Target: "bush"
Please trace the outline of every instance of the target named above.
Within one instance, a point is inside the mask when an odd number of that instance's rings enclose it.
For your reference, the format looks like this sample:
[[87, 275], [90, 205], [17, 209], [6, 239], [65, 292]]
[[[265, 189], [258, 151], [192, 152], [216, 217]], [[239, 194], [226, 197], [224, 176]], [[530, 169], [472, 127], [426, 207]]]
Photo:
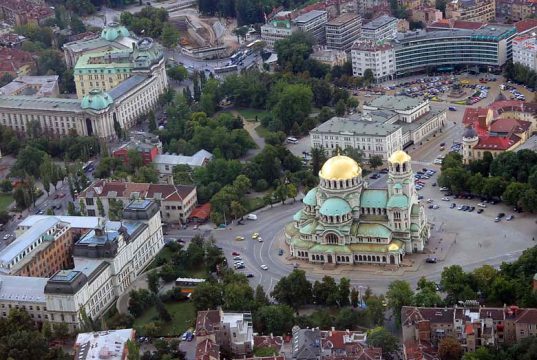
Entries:
[[259, 179], [261, 180], [256, 181], [254, 188], [255, 191], [260, 192], [267, 190], [269, 187], [269, 186], [268, 182], [264, 179]]

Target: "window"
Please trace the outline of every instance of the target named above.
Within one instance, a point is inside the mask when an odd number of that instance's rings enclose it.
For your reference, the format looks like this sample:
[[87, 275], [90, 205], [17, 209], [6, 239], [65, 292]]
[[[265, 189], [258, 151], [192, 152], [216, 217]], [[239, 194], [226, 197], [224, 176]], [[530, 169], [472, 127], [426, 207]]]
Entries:
[[86, 198], [86, 205], [90, 206], [94, 205], [94, 199], [92, 198]]

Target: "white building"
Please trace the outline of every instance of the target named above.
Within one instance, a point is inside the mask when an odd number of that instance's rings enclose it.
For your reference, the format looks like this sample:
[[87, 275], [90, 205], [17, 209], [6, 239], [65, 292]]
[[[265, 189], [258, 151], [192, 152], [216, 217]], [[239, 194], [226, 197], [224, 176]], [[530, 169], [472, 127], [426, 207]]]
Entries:
[[[164, 245], [161, 220], [159, 208], [155, 202], [147, 200], [134, 200], [125, 207], [122, 221], [115, 222], [98, 219], [97, 226], [85, 232], [73, 246], [73, 254], [74, 268], [59, 271], [49, 279], [18, 276], [0, 276], [0, 309], [2, 318], [8, 316], [10, 308], [24, 308], [36, 322], [65, 323], [71, 332], [80, 327], [80, 317], [82, 308], [92, 320], [102, 315], [127, 288], [152, 260]], [[95, 224], [95, 219], [87, 216], [88, 226]], [[63, 217], [68, 222], [70, 217]]]
[[362, 26], [362, 38], [366, 40], [370, 40], [374, 42], [395, 39], [397, 35], [397, 29], [398, 19], [387, 15], [382, 15], [367, 23]]
[[21, 95], [40, 97], [57, 97], [59, 94], [59, 87], [58, 85], [59, 75], [48, 75], [46, 76], [19, 76], [9, 83], [0, 88], [0, 95], [14, 96]]
[[395, 50], [393, 45], [388, 42], [384, 43], [377, 43], [370, 41], [358, 41], [353, 44], [351, 52], [353, 75], [359, 77], [364, 75], [365, 70], [370, 69], [373, 73], [376, 81], [383, 81], [392, 78], [396, 71]]
[[321, 44], [325, 42], [325, 25], [328, 20], [328, 16], [326, 11], [317, 10], [313, 10], [304, 14], [300, 15], [294, 19], [294, 24], [302, 31], [311, 34], [318, 44]]
[[74, 346], [75, 354], [74, 358], [77, 360], [104, 359], [127, 359], [128, 353], [127, 342], [129, 341], [136, 342], [135, 329], [119, 329], [117, 330], [110, 330], [97, 332], [83, 333], [78, 334]]
[[342, 66], [347, 62], [348, 58], [347, 53], [344, 51], [326, 48], [326, 46], [313, 46], [313, 52], [310, 56], [310, 59], [315, 60], [332, 67], [337, 65]]
[[[334, 117], [320, 125], [310, 131], [311, 147], [321, 147], [332, 150], [338, 148], [340, 149], [353, 148], [361, 150], [365, 159], [369, 159], [373, 156], [380, 156], [383, 160], [387, 160], [392, 153], [398, 150], [402, 150], [402, 126], [387, 123], [385, 118], [374, 115], [375, 119], [373, 117], [361, 116], [354, 118], [346, 118]], [[397, 117], [393, 113], [392, 116]]]
[[197, 152], [191, 156], [172, 154], [160, 154], [156, 156], [153, 161], [153, 164], [157, 170], [161, 175], [173, 175], [173, 167], [180, 165], [187, 165], [193, 168], [204, 166], [214, 157], [211, 153], [207, 151], [202, 149]]
[[354, 41], [355, 41], [360, 37], [362, 20], [360, 16], [355, 14], [344, 14], [330, 21], [326, 25], [326, 44], [328, 48], [345, 51], [349, 51]]
[[512, 43], [513, 63], [518, 63], [525, 66], [534, 71], [537, 71], [537, 35], [535, 33], [517, 37], [513, 39]]
[[261, 26], [261, 38], [266, 44], [267, 48], [273, 48], [276, 41], [287, 38], [296, 31], [299, 29], [291, 23], [290, 16], [290, 12], [280, 12], [271, 20], [265, 24]]

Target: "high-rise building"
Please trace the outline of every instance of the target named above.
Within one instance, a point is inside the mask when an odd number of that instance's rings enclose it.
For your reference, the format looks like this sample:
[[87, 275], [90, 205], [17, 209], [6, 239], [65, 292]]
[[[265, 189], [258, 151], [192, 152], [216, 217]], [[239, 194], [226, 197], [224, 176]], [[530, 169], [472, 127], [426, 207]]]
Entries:
[[387, 40], [395, 39], [397, 35], [397, 29], [398, 19], [387, 15], [382, 15], [363, 25], [362, 26], [362, 35], [363, 39], [372, 41], [377, 42]]
[[389, 42], [358, 41], [353, 44], [351, 51], [352, 66], [353, 70], [353, 76], [362, 77], [367, 69], [371, 70], [376, 81], [383, 81], [392, 78], [396, 71], [395, 52], [394, 46]]
[[344, 14], [326, 23], [326, 44], [328, 48], [345, 51], [349, 51], [351, 49], [353, 42], [359, 38], [361, 33], [361, 19], [359, 15], [353, 14]]
[[537, 36], [534, 34], [529, 34], [514, 38], [512, 42], [513, 59], [513, 63], [517, 63], [525, 66], [529, 68], [530, 70], [537, 71]]
[[323, 44], [325, 41], [325, 26], [328, 20], [328, 16], [326, 11], [322, 10], [313, 10], [295, 18], [293, 22], [297, 26], [299, 30], [310, 34], [315, 40], [319, 44]]

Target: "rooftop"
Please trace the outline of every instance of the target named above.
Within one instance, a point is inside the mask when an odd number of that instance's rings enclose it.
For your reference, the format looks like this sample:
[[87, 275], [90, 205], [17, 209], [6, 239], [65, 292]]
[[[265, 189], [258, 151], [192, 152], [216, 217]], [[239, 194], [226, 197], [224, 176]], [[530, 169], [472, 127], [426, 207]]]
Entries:
[[4, 275], [0, 275], [0, 300], [9, 300], [19, 302], [40, 302], [45, 303], [46, 300], [44, 290], [46, 284], [48, 280], [47, 278], [10, 276]]
[[124, 359], [125, 357], [126, 341], [135, 339], [135, 329], [121, 329], [119, 330], [109, 330], [100, 332], [82, 333], [78, 334], [75, 345], [75, 360], [98, 359]]
[[363, 41], [357, 41], [353, 44], [352, 49], [352, 50], [373, 51], [378, 51], [387, 50], [393, 48], [393, 47], [392, 43], [387, 41], [385, 42], [376, 42], [365, 40]]
[[25, 65], [35, 65], [35, 61], [32, 54], [26, 51], [21, 50], [13, 48], [0, 47], [0, 73], [5, 72], [16, 74], [19, 69], [20, 68]]
[[0, 95], [22, 95], [45, 96], [53, 91], [56, 86], [57, 88], [59, 76], [57, 75], [51, 75], [47, 76], [20, 76], [16, 78], [11, 82], [0, 88]]
[[123, 81], [117, 86], [108, 91], [108, 93], [112, 99], [116, 100], [141, 84], [148, 78], [143, 76], [138, 75], [134, 75]]
[[157, 164], [166, 164], [174, 166], [177, 165], [187, 165], [195, 167], [203, 166], [205, 161], [208, 159], [212, 159], [213, 155], [209, 152], [202, 149], [197, 152], [191, 156], [171, 154], [160, 154], [154, 157], [153, 162]]
[[188, 196], [195, 188], [194, 186], [186, 185], [155, 184], [143, 183], [122, 182], [118, 181], [96, 180], [81, 193], [79, 197], [91, 197], [100, 196], [110, 198], [141, 198], [162, 200], [179, 201]]
[[384, 14], [374, 19], [368, 23], [363, 25], [362, 24], [362, 29], [365, 30], [373, 31], [389, 24], [393, 22], [397, 22], [397, 19], [391, 16]]
[[521, 34], [532, 30], [537, 29], [537, 19], [526, 19], [519, 21], [514, 24], [518, 33]]
[[81, 101], [77, 99], [50, 98], [44, 97], [20, 96], [5, 96], [0, 95], [0, 109], [26, 109], [37, 112], [40, 111], [47, 111], [68, 112], [83, 113], [84, 111], [81, 107]]
[[69, 223], [72, 228], [78, 228], [87, 229], [96, 228], [99, 223], [99, 217], [81, 216], [63, 216], [41, 215], [30, 215], [17, 225], [20, 230], [21, 228], [34, 226], [36, 223], [44, 219], [53, 218], [57, 219], [62, 222]]
[[318, 10], [313, 10], [298, 16], [294, 19], [295, 24], [296, 23], [304, 23], [312, 20], [320, 16], [326, 16], [327, 12], [326, 11]]
[[327, 21], [327, 25], [336, 26], [342, 25], [356, 20], [360, 18], [359, 15], [353, 14], [343, 14], [328, 22]]
[[423, 104], [429, 102], [421, 98], [413, 98], [405, 96], [398, 96], [382, 95], [371, 101], [367, 103], [364, 103], [364, 108], [369, 107], [380, 109], [386, 109], [396, 111], [406, 111], [411, 110]]
[[379, 122], [354, 119], [338, 117], [333, 117], [310, 131], [310, 132], [347, 134], [359, 135], [380, 136], [384, 137], [397, 131], [401, 126], [391, 124], [387, 124]]
[[399, 33], [395, 42], [409, 42], [415, 40], [451, 38], [470, 38], [473, 40], [483, 40], [498, 41], [506, 38], [516, 33], [516, 30], [513, 26], [505, 25], [489, 24], [477, 29], [470, 30], [466, 29], [457, 29], [453, 28], [448, 30], [424, 31], [424, 30], [411, 31], [404, 33]]
[[487, 24], [480, 22], [475, 22], [459, 20], [447, 19], [441, 19], [440, 21], [434, 22], [427, 26], [427, 29], [448, 29], [471, 30], [475, 30], [481, 28]]

